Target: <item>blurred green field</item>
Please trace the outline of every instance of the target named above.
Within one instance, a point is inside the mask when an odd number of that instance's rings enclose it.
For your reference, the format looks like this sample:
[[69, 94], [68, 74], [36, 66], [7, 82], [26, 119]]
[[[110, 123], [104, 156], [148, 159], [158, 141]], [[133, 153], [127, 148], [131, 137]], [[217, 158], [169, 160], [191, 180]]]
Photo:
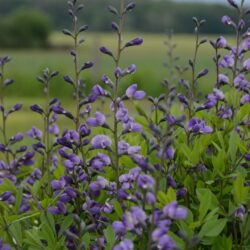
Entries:
[[[23, 110], [12, 116], [9, 121], [9, 135], [19, 130], [25, 131], [33, 125], [39, 126], [41, 119], [38, 115], [29, 110], [29, 106], [35, 103], [42, 104], [42, 85], [36, 81], [36, 76], [40, 74], [44, 68], [48, 67], [52, 70], [57, 70], [61, 73], [58, 78], [52, 82], [52, 88], [51, 95], [61, 98], [64, 106], [71, 110], [75, 104], [72, 101], [72, 90], [70, 86], [63, 81], [63, 75], [72, 73], [72, 62], [69, 53], [71, 41], [59, 33], [55, 33], [50, 37], [51, 49], [47, 50], [8, 50], [1, 51], [0, 55], [10, 55], [13, 59], [6, 69], [6, 77], [15, 79], [15, 83], [7, 90], [7, 106], [10, 107], [17, 102], [24, 104]], [[133, 63], [137, 65], [137, 72], [129, 78], [126, 78], [119, 87], [124, 88], [132, 82], [136, 82], [151, 95], [157, 95], [163, 91], [160, 83], [169, 73], [163, 65], [166, 55], [166, 48], [164, 42], [167, 37], [163, 35], [139, 34], [145, 40], [143, 45], [138, 47], [130, 48], [124, 54], [122, 60], [122, 67], [125, 67]], [[81, 58], [83, 63], [90, 60], [95, 62], [95, 68], [85, 72], [83, 76], [86, 80], [88, 89], [90, 89], [93, 83], [99, 83], [101, 75], [106, 74], [112, 75], [114, 67], [112, 60], [99, 52], [99, 47], [104, 45], [113, 50], [116, 50], [116, 38], [114, 34], [90, 33], [86, 33], [86, 41], [81, 50]], [[198, 61], [198, 68], [201, 69], [207, 67], [211, 70], [208, 76], [203, 79], [200, 85], [202, 90], [206, 92], [210, 90], [215, 80], [214, 66], [212, 61], [213, 51], [209, 44], [205, 44], [200, 51]], [[177, 44], [176, 54], [181, 58], [180, 63], [182, 66], [187, 65], [188, 59], [193, 56], [194, 46], [194, 37], [190, 35], [175, 35], [174, 40]], [[69, 127], [73, 126], [68, 119], [61, 117], [58, 124]], [[128, 40], [138, 36], [138, 34], [127, 34], [123, 40]], [[190, 71], [185, 74], [186, 79], [190, 79]], [[208, 39], [215, 39], [211, 35]]]
[[[52, 94], [64, 98], [71, 96], [71, 88], [62, 80], [63, 75], [72, 73], [72, 62], [69, 53], [71, 44], [71, 40], [59, 33], [54, 33], [50, 38], [51, 49], [45, 50], [1, 50], [0, 55], [10, 55], [13, 59], [7, 68], [7, 77], [15, 79], [16, 84], [10, 87], [7, 94], [11, 96], [20, 98], [25, 97], [41, 96], [41, 86], [36, 80], [36, 76], [41, 74], [42, 70], [47, 67], [53, 70], [59, 70], [60, 76], [52, 83]], [[127, 77], [121, 88], [125, 88], [130, 82], [136, 82], [151, 95], [157, 95], [162, 91], [160, 83], [168, 74], [167, 69], [163, 67], [163, 62], [166, 57], [166, 47], [163, 43], [167, 36], [155, 34], [138, 34], [144, 38], [144, 43], [142, 46], [129, 48], [124, 54], [122, 58], [122, 67], [125, 67], [133, 63], [137, 65], [137, 72], [128, 79]], [[99, 47], [104, 45], [116, 52], [116, 39], [115, 34], [99, 33], [86, 33], [86, 41], [80, 50], [82, 62], [89, 61], [95, 61], [95, 67], [82, 75], [86, 82], [89, 90], [92, 84], [100, 81], [101, 75], [106, 74], [112, 75], [112, 71], [114, 67], [112, 60], [99, 52]], [[212, 61], [213, 52], [208, 42], [201, 49], [199, 55], [198, 64], [199, 70], [207, 66], [211, 71], [207, 77], [202, 82], [202, 89], [206, 91], [211, 87], [214, 82], [214, 67]], [[176, 55], [181, 56], [180, 65], [187, 65], [188, 58], [193, 57], [194, 45], [194, 37], [191, 35], [175, 35], [174, 40], [177, 44]], [[126, 41], [139, 35], [129, 33], [123, 38]], [[190, 74], [188, 73], [184, 76], [189, 80]], [[215, 39], [211, 35], [208, 39]]]

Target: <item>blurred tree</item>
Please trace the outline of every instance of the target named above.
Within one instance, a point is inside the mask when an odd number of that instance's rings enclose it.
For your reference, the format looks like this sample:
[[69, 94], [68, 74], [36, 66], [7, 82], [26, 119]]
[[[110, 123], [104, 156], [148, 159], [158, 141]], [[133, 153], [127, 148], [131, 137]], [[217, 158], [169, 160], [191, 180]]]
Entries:
[[5, 18], [1, 21], [0, 27], [1, 31], [0, 36], [0, 47], [28, 48], [45, 47], [48, 45], [48, 39], [51, 29], [51, 22], [48, 16], [47, 16], [40, 11], [31, 9], [24, 8], [26, 9], [19, 9], [15, 11], [9, 16]]

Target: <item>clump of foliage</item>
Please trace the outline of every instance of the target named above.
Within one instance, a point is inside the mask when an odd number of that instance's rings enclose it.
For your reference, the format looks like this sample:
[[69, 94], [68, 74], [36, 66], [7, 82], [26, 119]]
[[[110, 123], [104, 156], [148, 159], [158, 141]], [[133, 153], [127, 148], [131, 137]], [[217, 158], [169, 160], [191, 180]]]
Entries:
[[11, 15], [2, 19], [0, 26], [1, 31], [0, 38], [0, 47], [5, 48], [42, 48], [48, 46], [48, 40], [52, 27], [51, 21], [49, 17], [42, 12], [26, 8], [27, 9], [19, 9], [11, 13]]
[[[206, 21], [193, 18], [195, 28], [194, 51], [188, 67], [178, 65], [178, 61], [174, 53], [175, 45], [170, 34], [167, 43], [167, 57], [165, 65], [168, 72], [166, 79], [162, 83], [166, 92], [156, 98], [146, 95], [137, 83], [133, 83], [122, 93], [121, 88], [128, 75], [135, 73], [136, 67], [133, 63], [122, 69], [121, 64], [124, 53], [132, 47], [142, 45], [144, 39], [137, 37], [127, 42], [123, 37], [126, 18], [135, 8], [135, 3], [120, 0], [118, 5], [108, 7], [115, 20], [110, 24], [117, 36], [117, 44], [115, 48], [100, 47], [100, 52], [113, 61], [114, 68], [113, 75], [103, 75], [99, 84], [94, 85], [90, 94], [86, 94], [86, 83], [83, 79], [84, 72], [95, 66], [91, 61], [83, 62], [78, 48], [85, 42], [81, 35], [89, 27], [78, 23], [78, 14], [85, 7], [76, 0], [68, 1], [72, 29], [63, 29], [64, 34], [71, 37], [73, 46], [70, 54], [73, 64], [73, 73], [64, 75], [64, 81], [72, 86], [75, 110], [71, 111], [67, 110], [60, 101], [50, 96], [50, 87], [59, 72], [46, 69], [37, 79], [44, 87], [44, 106], [33, 104], [30, 109], [39, 115], [43, 129], [32, 127], [25, 135], [33, 141], [31, 148], [24, 139], [24, 135], [20, 132], [10, 137], [8, 133], [8, 119], [23, 107], [20, 103], [6, 108], [4, 89], [14, 82], [6, 77], [5, 68], [11, 59], [7, 56], [0, 58], [1, 73], [0, 78], [1, 143], [0, 180], [0, 230], [1, 234], [0, 249], [112, 249], [116, 250], [153, 249], [173, 250], [178, 249], [248, 249], [250, 245], [249, 201], [250, 197], [249, 178], [249, 122], [250, 84], [247, 79], [250, 68], [250, 60], [247, 55], [250, 50], [250, 34], [244, 20], [250, 12], [241, 1], [228, 0], [229, 5], [239, 13], [239, 19], [235, 21], [228, 16], [222, 16], [222, 23], [234, 29], [236, 34], [235, 45], [230, 45], [222, 35], [209, 43], [214, 49], [213, 61], [216, 69], [213, 92], [204, 97], [199, 91], [199, 80], [209, 74], [209, 69], [196, 70], [200, 47], [208, 41], [199, 34]], [[72, 128], [59, 128], [57, 122], [58, 116], [64, 116], [72, 122]], [[183, 72], [191, 74], [191, 81], [183, 80]], [[181, 92], [177, 93], [177, 85], [180, 85]], [[130, 109], [132, 102], [134, 110]]]

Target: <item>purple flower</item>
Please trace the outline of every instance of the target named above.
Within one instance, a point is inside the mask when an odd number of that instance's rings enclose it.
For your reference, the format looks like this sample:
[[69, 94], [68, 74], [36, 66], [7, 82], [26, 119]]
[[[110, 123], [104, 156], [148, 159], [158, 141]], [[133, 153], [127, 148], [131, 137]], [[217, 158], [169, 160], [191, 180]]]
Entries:
[[136, 46], [141, 45], [143, 42], [143, 38], [136, 38], [130, 41], [125, 44], [125, 47]]
[[26, 134], [28, 137], [33, 138], [37, 140], [41, 140], [42, 139], [42, 135], [43, 135], [42, 131], [37, 128], [33, 126], [31, 130], [29, 130]]
[[146, 195], [145, 199], [146, 197], [146, 202], [152, 205], [156, 203], [156, 199], [155, 195], [151, 192], [147, 192]]
[[136, 70], [136, 66], [137, 65], [134, 64], [130, 65], [126, 70], [125, 68], [125, 73], [128, 74], [133, 74]]
[[224, 119], [228, 119], [228, 118], [232, 117], [233, 113], [231, 108], [227, 106], [222, 105], [219, 109], [217, 114], [220, 118]]
[[164, 236], [163, 234], [162, 238], [161, 236], [157, 243], [157, 248], [161, 250], [173, 250], [177, 248], [176, 244], [171, 237], [165, 234]]
[[114, 74], [116, 78], [120, 78], [124, 76], [124, 72], [122, 71], [120, 67], [117, 67], [115, 70]]
[[231, 55], [228, 55], [224, 56], [220, 63], [220, 66], [223, 68], [229, 68], [233, 67], [235, 62], [233, 57]]
[[106, 95], [106, 91], [99, 85], [94, 85], [92, 89], [92, 95], [97, 96], [105, 96]]
[[122, 222], [120, 221], [116, 221], [112, 223], [112, 227], [117, 235], [124, 235], [126, 232], [126, 228]]
[[130, 146], [127, 142], [123, 141], [119, 141], [118, 144], [118, 154], [120, 155], [129, 153], [128, 152], [128, 150]]
[[246, 38], [242, 43], [242, 47], [245, 51], [249, 51], [250, 49], [250, 38]]
[[240, 219], [241, 220], [243, 220], [243, 218], [245, 214], [246, 211], [244, 206], [242, 204], [239, 208], [234, 211], [234, 216]]
[[243, 66], [245, 70], [250, 71], [250, 59], [248, 59], [244, 61]]
[[234, 80], [234, 84], [235, 88], [239, 89], [240, 90], [244, 91], [248, 88], [250, 87], [250, 82], [247, 81], [244, 74], [239, 74], [239, 76], [238, 74]]
[[96, 112], [95, 115], [94, 119], [93, 117], [89, 118], [86, 122], [88, 126], [95, 127], [101, 126], [105, 124], [105, 120], [106, 120], [105, 116], [101, 113], [100, 112]]
[[130, 121], [123, 125], [123, 129], [124, 129], [123, 133], [134, 132], [142, 132], [142, 126], [140, 124], [134, 123], [133, 119], [130, 118]]
[[140, 146], [130, 146], [128, 149], [127, 153], [130, 155], [133, 155], [138, 154], [141, 148]]
[[126, 239], [122, 241], [118, 244], [119, 245], [114, 246], [113, 250], [133, 250], [134, 248], [133, 242], [130, 240]]
[[104, 149], [110, 147], [112, 143], [109, 137], [105, 135], [98, 135], [94, 137], [91, 142], [94, 148], [97, 149]]
[[219, 83], [222, 84], [228, 84], [229, 83], [229, 79], [228, 76], [227, 76], [223, 74], [219, 74]]
[[145, 225], [146, 219], [147, 218], [145, 213], [141, 207], [135, 206], [131, 208], [130, 212], [126, 212], [123, 216], [123, 222], [127, 230], [132, 230], [137, 226], [141, 225]]
[[57, 206], [53, 206], [48, 208], [48, 210], [51, 214], [56, 215], [64, 214], [66, 213], [66, 209], [65, 205], [61, 202], [59, 202], [61, 201], [57, 202]]
[[0, 237], [0, 250], [11, 250], [11, 246], [8, 245], [3, 243], [3, 241]]
[[221, 36], [217, 39], [216, 43], [216, 47], [219, 48], [225, 48], [227, 45], [227, 40], [222, 36]]
[[96, 157], [92, 158], [90, 162], [90, 166], [93, 167], [91, 168], [97, 171], [102, 171], [104, 167], [109, 165], [111, 164], [111, 160], [110, 160], [109, 156], [105, 155], [106, 154], [99, 153]]
[[163, 210], [164, 215], [170, 218], [170, 219], [174, 219], [181, 220], [185, 219], [187, 215], [187, 210], [184, 208], [182, 208], [178, 207], [178, 205], [177, 201], [174, 201], [164, 207]]
[[250, 94], [245, 94], [240, 100], [240, 104], [243, 105], [247, 103], [250, 103]]
[[116, 118], [120, 121], [124, 123], [127, 123], [129, 120], [128, 111], [127, 109], [122, 107], [123, 108], [119, 108], [116, 114]]
[[140, 188], [145, 189], [153, 189], [154, 185], [155, 185], [155, 181], [154, 180], [151, 176], [144, 174], [141, 175], [140, 174], [137, 180], [137, 184]]
[[188, 130], [189, 131], [195, 134], [201, 133], [202, 134], [208, 134], [213, 132], [213, 130], [210, 126], [206, 126], [205, 121], [199, 120], [201, 119], [193, 118], [189, 121], [187, 128]]
[[236, 25], [234, 23], [229, 16], [223, 16], [221, 20], [224, 25]]
[[146, 94], [145, 93], [144, 91], [137, 91], [138, 86], [136, 85], [138, 84], [132, 84], [131, 87], [130, 85], [126, 91], [127, 98], [128, 97], [136, 100], [140, 100], [144, 98]]

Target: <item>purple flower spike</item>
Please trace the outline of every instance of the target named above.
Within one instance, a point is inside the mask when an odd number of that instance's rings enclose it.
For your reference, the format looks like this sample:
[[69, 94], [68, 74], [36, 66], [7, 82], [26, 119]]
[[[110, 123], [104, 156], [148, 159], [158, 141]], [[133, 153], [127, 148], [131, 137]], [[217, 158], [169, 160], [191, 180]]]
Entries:
[[102, 113], [98, 112], [97, 111], [94, 118], [92, 117], [88, 119], [86, 123], [87, 123], [88, 126], [92, 127], [96, 127], [104, 125], [105, 123], [106, 118], [105, 117]]
[[125, 47], [137, 46], [142, 44], [143, 42], [143, 38], [136, 38], [130, 41], [125, 44]]
[[98, 135], [94, 137], [91, 142], [94, 148], [97, 149], [105, 149], [111, 146], [112, 143], [109, 137], [105, 135]]
[[144, 98], [146, 94], [145, 93], [144, 91], [137, 91], [138, 86], [136, 85], [138, 84], [133, 84], [127, 88], [126, 93], [127, 97], [137, 100], [140, 100]]

